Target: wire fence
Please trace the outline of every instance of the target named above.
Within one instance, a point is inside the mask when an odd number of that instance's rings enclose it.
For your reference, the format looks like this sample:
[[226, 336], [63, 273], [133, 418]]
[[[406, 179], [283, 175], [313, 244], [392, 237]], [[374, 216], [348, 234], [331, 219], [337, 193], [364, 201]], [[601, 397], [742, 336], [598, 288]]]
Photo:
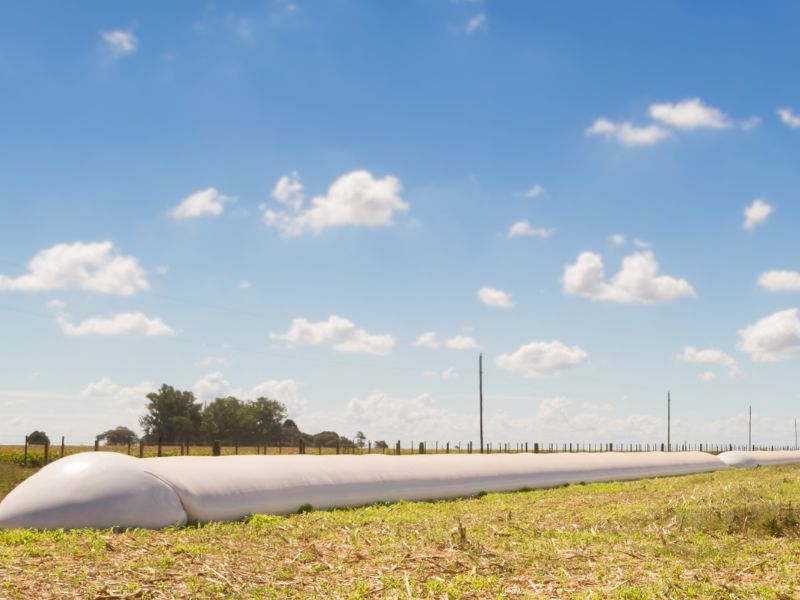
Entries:
[[668, 446], [664, 443], [541, 443], [537, 442], [497, 443], [486, 443], [482, 449], [471, 441], [454, 443], [434, 441], [409, 442], [404, 444], [399, 440], [392, 446], [382, 443], [365, 442], [363, 446], [342, 443], [313, 445], [301, 440], [294, 443], [276, 442], [263, 444], [239, 443], [216, 440], [210, 443], [168, 442], [161, 440], [155, 442], [135, 441], [125, 444], [101, 444], [99, 440], [89, 443], [80, 442], [67, 444], [63, 436], [59, 443], [34, 443], [26, 438], [23, 443], [0, 445], [0, 461], [25, 466], [40, 467], [65, 456], [90, 451], [110, 451], [141, 458], [175, 456], [281, 455], [301, 454], [334, 455], [362, 455], [381, 454], [385, 455], [444, 454], [481, 454], [617, 452], [650, 452], [697, 451], [715, 454], [727, 451], [742, 450], [798, 450], [797, 446], [753, 445], [742, 444], [692, 443], [685, 442]]

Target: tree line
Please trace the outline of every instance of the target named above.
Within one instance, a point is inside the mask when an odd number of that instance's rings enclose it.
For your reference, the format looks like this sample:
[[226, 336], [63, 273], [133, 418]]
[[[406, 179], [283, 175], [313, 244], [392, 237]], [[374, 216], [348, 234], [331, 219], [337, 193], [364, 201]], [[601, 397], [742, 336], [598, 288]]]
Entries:
[[[143, 432], [141, 439], [145, 444], [156, 444], [159, 440], [164, 444], [207, 444], [218, 440], [224, 445], [297, 445], [302, 440], [307, 446], [344, 447], [363, 446], [366, 438], [362, 432], [356, 434], [355, 441], [331, 431], [310, 434], [302, 432], [294, 421], [288, 418], [288, 411], [283, 403], [264, 397], [259, 397], [253, 400], [243, 400], [232, 396], [217, 398], [204, 406], [190, 390], [185, 392], [163, 383], [158, 391], [146, 394], [145, 414], [138, 420]], [[99, 434], [96, 438], [108, 445], [121, 445], [138, 442], [140, 437], [128, 427], [120, 426]], [[45, 432], [36, 431], [28, 436], [29, 443], [50, 443]]]

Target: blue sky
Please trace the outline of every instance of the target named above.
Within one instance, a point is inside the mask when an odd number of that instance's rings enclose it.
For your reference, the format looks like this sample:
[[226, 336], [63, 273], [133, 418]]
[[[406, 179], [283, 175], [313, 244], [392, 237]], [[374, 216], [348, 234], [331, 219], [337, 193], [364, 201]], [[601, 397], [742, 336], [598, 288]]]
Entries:
[[0, 260], [0, 442], [14, 442], [36, 427], [81, 442], [116, 424], [135, 426], [147, 392], [166, 381], [208, 400], [218, 395], [268, 395], [283, 400], [304, 430], [364, 431], [370, 439], [477, 441], [477, 357], [484, 352], [488, 441], [660, 442], [665, 434], [665, 391], [672, 390], [675, 438], [705, 442], [745, 441], [747, 405], [754, 407], [754, 442], [790, 443], [800, 395], [793, 378], [800, 356], [800, 259], [797, 239], [800, 138], [799, 56], [794, 28], [800, 10], [794, 3], [549, 3], [471, 1], [369, 2], [275, 1], [259, 3], [11, 3], [0, 8], [0, 179], [3, 183]]

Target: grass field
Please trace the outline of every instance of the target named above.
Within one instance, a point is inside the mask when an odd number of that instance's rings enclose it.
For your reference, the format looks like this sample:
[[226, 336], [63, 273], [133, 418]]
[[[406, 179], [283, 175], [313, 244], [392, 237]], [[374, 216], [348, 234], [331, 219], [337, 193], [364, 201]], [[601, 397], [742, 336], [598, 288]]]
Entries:
[[[782, 466], [628, 482], [580, 485], [548, 490], [488, 495], [456, 501], [381, 505], [349, 510], [311, 512], [285, 517], [255, 516], [243, 522], [154, 531], [135, 530], [118, 534], [106, 531], [38, 532], [14, 530], [0, 532], [0, 597], [22, 598], [75, 597], [114, 598], [229, 597], [426, 598], [568, 597], [669, 598], [800, 598], [800, 466]], [[0, 464], [0, 493], [26, 474], [17, 467]]]

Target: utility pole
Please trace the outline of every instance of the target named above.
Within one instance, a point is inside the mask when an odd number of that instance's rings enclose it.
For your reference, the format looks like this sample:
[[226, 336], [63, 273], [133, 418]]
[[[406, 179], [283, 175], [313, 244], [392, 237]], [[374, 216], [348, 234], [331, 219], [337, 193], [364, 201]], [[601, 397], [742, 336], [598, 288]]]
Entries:
[[480, 452], [484, 454], [483, 418], [483, 387], [482, 383], [483, 379], [482, 360], [482, 352], [479, 356], [479, 385], [480, 429]]
[[797, 420], [796, 417], [794, 421], [795, 435], [795, 450], [799, 449], [798, 448], [798, 435], [797, 424]]
[[671, 401], [670, 392], [668, 391], [668, 415], [667, 438], [667, 452], [671, 451]]
[[750, 404], [749, 409], [748, 434], [748, 450], [752, 452], [752, 436], [751, 438], [752, 430], [752, 407]]

